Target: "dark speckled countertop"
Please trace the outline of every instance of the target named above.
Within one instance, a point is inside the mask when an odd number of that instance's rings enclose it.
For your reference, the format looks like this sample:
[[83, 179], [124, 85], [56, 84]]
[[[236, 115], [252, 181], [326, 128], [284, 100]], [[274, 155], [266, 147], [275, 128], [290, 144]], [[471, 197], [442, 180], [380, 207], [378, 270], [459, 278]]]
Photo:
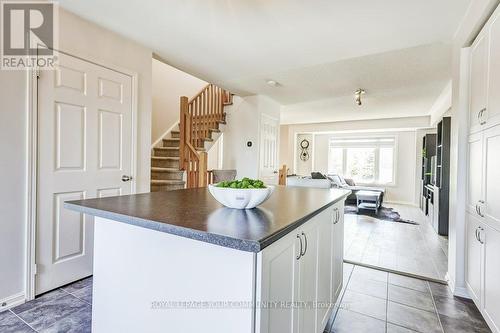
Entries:
[[159, 192], [66, 202], [65, 207], [72, 210], [129, 224], [240, 250], [252, 252], [260, 251], [299, 226], [323, 210], [337, 202], [346, 198], [350, 191], [338, 189], [325, 189], [290, 187], [277, 186], [272, 196], [264, 203], [256, 208], [248, 210], [239, 210], [226, 208], [217, 202], [211, 195], [206, 188], [181, 190], [166, 192]]

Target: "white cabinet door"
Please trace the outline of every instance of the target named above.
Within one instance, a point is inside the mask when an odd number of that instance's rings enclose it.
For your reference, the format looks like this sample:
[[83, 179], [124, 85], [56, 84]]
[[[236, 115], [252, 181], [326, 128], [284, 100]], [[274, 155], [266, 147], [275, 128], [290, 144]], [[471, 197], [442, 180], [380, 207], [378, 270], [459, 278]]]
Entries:
[[469, 154], [468, 163], [468, 185], [467, 208], [469, 213], [477, 215], [478, 213], [476, 208], [483, 197], [483, 157], [483, 146], [482, 133], [477, 133], [469, 136], [468, 148]]
[[483, 182], [484, 186], [484, 190], [481, 207], [481, 212], [486, 218], [488, 223], [491, 223], [493, 226], [500, 227], [500, 125], [496, 126], [485, 131], [484, 132], [483, 146], [484, 152], [484, 178]]
[[333, 229], [333, 243], [332, 247], [333, 253], [332, 255], [333, 259], [333, 274], [332, 299], [332, 303], [337, 300], [341, 292], [343, 285], [343, 270], [344, 248], [344, 204], [343, 202], [335, 206], [338, 212], [338, 218], [335, 223]]
[[316, 318], [317, 325], [316, 332], [322, 333], [328, 321], [330, 312], [330, 304], [332, 303], [333, 293], [332, 289], [333, 285], [333, 263], [334, 261], [332, 248], [333, 244], [333, 230], [337, 209], [334, 213], [334, 208], [329, 208], [328, 210], [321, 213], [321, 218], [318, 225], [317, 232], [318, 243], [317, 241], [318, 258], [317, 281], [316, 300], [318, 304]]
[[493, 20], [490, 27], [490, 44], [489, 67], [488, 74], [489, 78], [488, 91], [488, 105], [484, 120], [488, 126], [494, 125], [500, 123], [500, 94], [497, 93], [500, 91], [500, 13], [497, 9], [497, 13], [493, 15]]
[[469, 213], [466, 218], [466, 282], [467, 288], [471, 297], [479, 308], [481, 308], [481, 282], [482, 260], [482, 253], [483, 247], [481, 243], [478, 239], [478, 235], [480, 224], [478, 217]]
[[[257, 296], [262, 305], [257, 313], [257, 323], [260, 322], [260, 326], [256, 328], [258, 333], [287, 333], [298, 332], [297, 322], [299, 309], [292, 306], [280, 306], [287, 301], [289, 305], [298, 300], [300, 247], [299, 232], [295, 231], [263, 250], [259, 258], [258, 267], [261, 267], [261, 271], [257, 278], [258, 283], [257, 290], [260, 291]], [[274, 307], [265, 307], [270, 304], [279, 304]]]
[[313, 305], [316, 300], [317, 276], [317, 268], [318, 234], [317, 229], [319, 226], [318, 220], [321, 216], [321, 214], [314, 217], [303, 226], [301, 234], [302, 234], [304, 241], [304, 248], [303, 255], [300, 260], [300, 275], [299, 298], [300, 302], [304, 302], [299, 311], [299, 333], [308, 333], [315, 332], [316, 326], [316, 310]]
[[471, 53], [470, 76], [470, 107], [469, 111], [470, 123], [470, 131], [474, 132], [480, 129], [480, 121], [481, 112], [484, 114], [487, 102], [487, 82], [488, 60], [488, 35], [484, 33], [477, 38], [472, 47]]
[[485, 319], [489, 322], [490, 326], [495, 327], [497, 332], [500, 331], [500, 285], [499, 281], [500, 273], [500, 262], [499, 258], [500, 250], [500, 232], [486, 225], [483, 225], [483, 230], [481, 233], [480, 238], [484, 245], [484, 268], [483, 272], [484, 276], [483, 281], [483, 310], [485, 315]]

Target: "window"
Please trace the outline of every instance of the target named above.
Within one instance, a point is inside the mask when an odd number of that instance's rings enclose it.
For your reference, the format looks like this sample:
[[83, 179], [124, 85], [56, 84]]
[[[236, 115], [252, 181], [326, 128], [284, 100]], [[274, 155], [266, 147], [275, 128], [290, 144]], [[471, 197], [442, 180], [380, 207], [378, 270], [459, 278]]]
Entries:
[[394, 137], [380, 137], [376, 138], [331, 138], [329, 143], [328, 164], [328, 168], [329, 174], [337, 174], [341, 175], [345, 178], [352, 178], [356, 183], [365, 184], [390, 184], [394, 183], [395, 164], [394, 153], [396, 141]]

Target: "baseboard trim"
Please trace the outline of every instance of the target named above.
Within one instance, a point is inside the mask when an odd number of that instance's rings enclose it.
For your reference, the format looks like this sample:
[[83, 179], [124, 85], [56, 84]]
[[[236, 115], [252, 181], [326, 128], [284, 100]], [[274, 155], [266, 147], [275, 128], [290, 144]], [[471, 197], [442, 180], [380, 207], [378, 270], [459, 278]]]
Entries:
[[454, 290], [452, 289], [453, 294], [456, 296], [464, 298], [471, 299], [471, 298], [468, 292], [467, 288], [463, 287], [455, 287]]
[[419, 205], [415, 203], [411, 202], [398, 201], [384, 200], [384, 203], [393, 204], [406, 205], [414, 207], [419, 207]]
[[0, 312], [16, 306], [25, 303], [25, 295], [24, 293], [20, 293], [5, 298], [0, 300]]
[[445, 285], [448, 285], [448, 281], [440, 279], [432, 278], [416, 274], [400, 271], [386, 268], [372, 265], [354, 261], [343, 259], [344, 263], [346, 263], [364, 267], [377, 270], [386, 272], [405, 276], [419, 279], [437, 283]]

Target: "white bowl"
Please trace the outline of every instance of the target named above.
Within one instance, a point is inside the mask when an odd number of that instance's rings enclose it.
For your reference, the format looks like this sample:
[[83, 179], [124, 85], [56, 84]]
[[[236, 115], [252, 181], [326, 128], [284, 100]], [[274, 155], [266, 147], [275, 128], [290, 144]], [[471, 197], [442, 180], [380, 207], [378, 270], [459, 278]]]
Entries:
[[266, 188], [252, 189], [242, 189], [226, 188], [218, 187], [213, 185], [209, 185], [209, 191], [216, 200], [223, 205], [230, 208], [241, 209], [250, 209], [255, 207], [263, 203], [270, 197], [274, 190], [274, 186], [266, 185]]

